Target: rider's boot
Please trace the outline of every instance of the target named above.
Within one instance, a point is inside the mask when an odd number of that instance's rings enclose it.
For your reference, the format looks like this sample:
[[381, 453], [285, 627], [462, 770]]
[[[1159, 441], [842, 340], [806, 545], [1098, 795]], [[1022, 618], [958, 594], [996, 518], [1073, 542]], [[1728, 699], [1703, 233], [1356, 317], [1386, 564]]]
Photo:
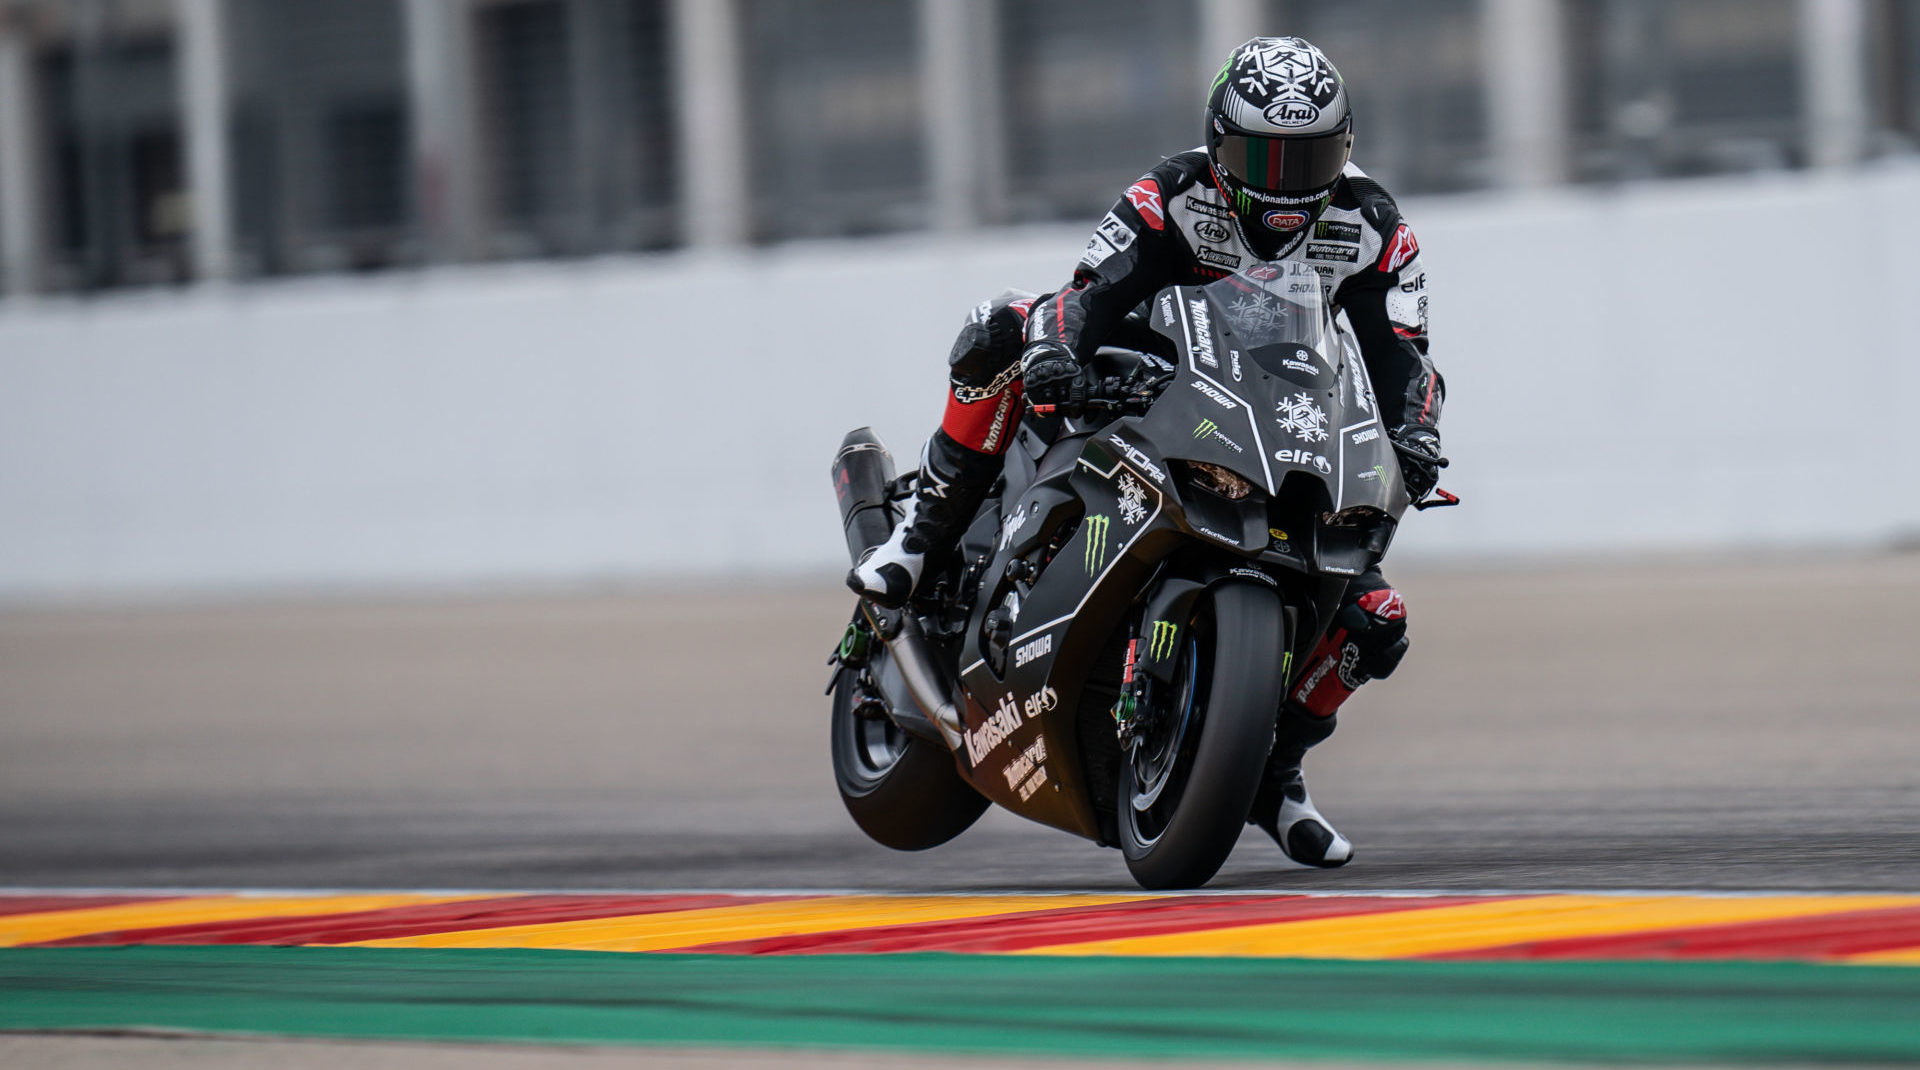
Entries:
[[1274, 748], [1269, 758], [1265, 774], [1248, 819], [1272, 836], [1290, 860], [1327, 869], [1344, 865], [1353, 855], [1352, 843], [1339, 833], [1314, 805], [1303, 781], [1302, 762], [1306, 751], [1332, 734], [1336, 725], [1337, 716], [1316, 717], [1292, 701], [1287, 703], [1279, 717]]
[[968, 449], [941, 430], [936, 430], [927, 443], [917, 485], [889, 539], [867, 553], [847, 577], [846, 583], [855, 593], [884, 608], [904, 606], [918, 588], [927, 560], [953, 548], [995, 479], [1003, 462], [1000, 456]]

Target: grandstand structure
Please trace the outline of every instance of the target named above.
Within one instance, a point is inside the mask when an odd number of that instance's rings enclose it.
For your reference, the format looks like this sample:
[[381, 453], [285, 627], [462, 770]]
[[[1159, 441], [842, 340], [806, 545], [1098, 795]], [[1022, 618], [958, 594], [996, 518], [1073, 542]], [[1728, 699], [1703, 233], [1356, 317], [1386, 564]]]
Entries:
[[506, 260], [574, 257], [1090, 218], [1147, 162], [1195, 143], [1203, 87], [1228, 48], [1254, 33], [1300, 33], [1323, 45], [1352, 83], [1359, 123], [1357, 158], [1401, 193], [1416, 194], [1865, 165], [1912, 153], [1920, 128], [1920, 0], [439, 0], [0, 0], [0, 292], [19, 295]]

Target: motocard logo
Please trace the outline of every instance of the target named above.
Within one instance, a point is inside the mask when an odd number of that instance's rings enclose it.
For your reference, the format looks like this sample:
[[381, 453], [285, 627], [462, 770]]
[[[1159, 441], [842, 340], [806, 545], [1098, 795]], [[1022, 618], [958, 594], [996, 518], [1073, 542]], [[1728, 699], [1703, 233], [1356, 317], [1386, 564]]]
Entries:
[[996, 748], [1003, 744], [1022, 724], [1019, 705], [1011, 694], [1001, 698], [993, 713], [980, 726], [966, 730], [964, 738], [971, 764], [978, 766]]
[[1201, 392], [1225, 409], [1230, 410], [1237, 408], [1236, 403], [1228, 398], [1222, 393], [1203, 380], [1190, 380], [1190, 385], [1195, 389]]
[[1295, 128], [1312, 125], [1321, 118], [1321, 109], [1308, 101], [1300, 100], [1283, 100], [1268, 107], [1264, 113], [1264, 118], [1275, 126], [1285, 128]]
[[1053, 636], [1048, 634], [1017, 648], [1015, 652], [1015, 667], [1023, 667], [1034, 660], [1051, 652], [1053, 643]]
[[1305, 212], [1276, 210], [1268, 212], [1263, 216], [1263, 223], [1270, 229], [1283, 232], [1296, 231], [1308, 223], [1310, 216]]
[[1192, 352], [1199, 361], [1211, 368], [1218, 369], [1219, 363], [1215, 350], [1211, 328], [1209, 308], [1206, 300], [1194, 299], [1189, 302], [1193, 325]]
[[1412, 260], [1419, 251], [1417, 240], [1407, 224], [1402, 223], [1396, 229], [1386, 247], [1378, 264], [1378, 269], [1383, 272], [1395, 272]]
[[1287, 463], [1310, 466], [1324, 474], [1331, 472], [1331, 465], [1327, 458], [1302, 449], [1282, 449], [1275, 452], [1275, 459]]
[[1337, 243], [1309, 242], [1304, 254], [1308, 259], [1354, 263], [1358, 261], [1360, 253], [1358, 247]]
[[1157, 231], [1164, 228], [1164, 215], [1160, 191], [1155, 180], [1151, 178], [1143, 178], [1128, 188], [1124, 197], [1148, 226]]

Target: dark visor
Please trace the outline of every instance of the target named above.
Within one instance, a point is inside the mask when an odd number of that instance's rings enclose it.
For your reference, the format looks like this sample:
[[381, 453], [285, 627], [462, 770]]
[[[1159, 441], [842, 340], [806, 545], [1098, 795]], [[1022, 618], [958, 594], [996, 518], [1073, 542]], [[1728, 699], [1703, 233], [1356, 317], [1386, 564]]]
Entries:
[[1311, 137], [1280, 138], [1227, 133], [1219, 135], [1214, 152], [1214, 160], [1236, 179], [1253, 188], [1284, 194], [1304, 194], [1323, 189], [1336, 181], [1347, 162], [1350, 150], [1350, 133], [1346, 128], [1328, 134]]

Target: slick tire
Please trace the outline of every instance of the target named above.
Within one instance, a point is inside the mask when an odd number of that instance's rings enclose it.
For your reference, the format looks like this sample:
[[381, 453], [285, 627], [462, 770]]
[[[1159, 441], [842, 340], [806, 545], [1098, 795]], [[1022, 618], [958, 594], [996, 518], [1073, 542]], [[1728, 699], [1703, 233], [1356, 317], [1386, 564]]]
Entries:
[[1226, 860], [1243, 828], [1273, 742], [1275, 714], [1285, 689], [1279, 652], [1287, 648], [1281, 600], [1271, 589], [1242, 583], [1218, 585], [1196, 604], [1184, 629], [1183, 672], [1196, 683], [1187, 706], [1194, 718], [1171, 766], [1173, 773], [1151, 807], [1139, 809], [1135, 801], [1145, 789], [1135, 760], [1123, 758], [1118, 806], [1121, 845], [1130, 873], [1144, 889], [1196, 888], [1209, 880]]
[[945, 843], [973, 825], [990, 803], [960, 777], [953, 755], [941, 746], [907, 734], [889, 722], [872, 722], [854, 713], [851, 686], [835, 690], [831, 723], [833, 769], [839, 794], [849, 814], [867, 836], [886, 847], [906, 851], [925, 850]]

